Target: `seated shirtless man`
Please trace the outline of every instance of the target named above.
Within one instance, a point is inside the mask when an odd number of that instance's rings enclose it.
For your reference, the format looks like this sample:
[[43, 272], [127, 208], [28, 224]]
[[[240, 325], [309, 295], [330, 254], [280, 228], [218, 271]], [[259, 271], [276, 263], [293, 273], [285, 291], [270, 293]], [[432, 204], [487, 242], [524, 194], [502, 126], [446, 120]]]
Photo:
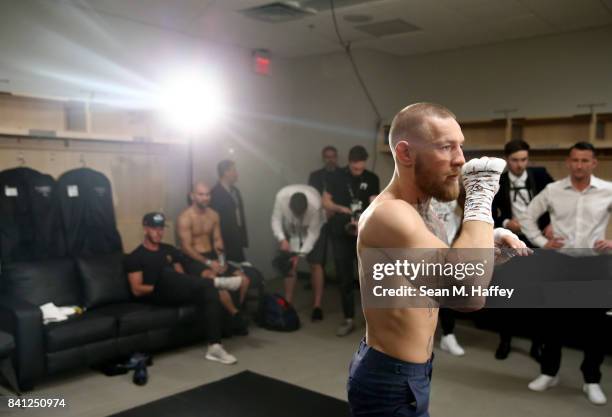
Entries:
[[227, 285], [220, 293], [221, 302], [232, 318], [232, 328], [235, 333], [244, 335], [248, 333], [245, 319], [238, 308], [227, 290], [239, 290], [239, 304], [243, 305], [249, 286], [249, 278], [240, 270], [226, 264], [223, 255], [224, 248], [220, 230], [219, 215], [209, 206], [210, 200], [210, 189], [204, 182], [198, 182], [194, 186], [190, 195], [191, 205], [180, 214], [177, 221], [181, 250], [193, 261], [187, 264], [187, 271], [191, 274], [200, 276], [206, 279], [213, 279]]
[[[460, 173], [466, 190], [465, 212], [462, 229], [451, 248], [482, 248], [492, 255], [495, 241], [504, 246], [515, 248], [520, 255], [527, 254], [524, 244], [512, 234], [494, 230], [490, 207], [506, 162], [497, 158], [482, 158], [473, 160], [466, 164], [462, 151], [463, 135], [454, 115], [442, 106], [426, 103], [418, 103], [406, 107], [394, 117], [389, 135], [390, 145], [395, 163], [395, 172], [390, 182], [362, 215], [359, 221], [357, 248], [360, 265], [368, 249], [397, 248], [408, 250], [447, 248], [443, 230], [429, 206], [431, 196], [443, 202], [458, 198]], [[428, 416], [429, 392], [432, 367], [433, 339], [437, 323], [438, 313], [436, 306], [427, 308], [369, 308], [364, 301], [363, 306], [366, 323], [366, 334], [350, 365], [348, 386], [348, 399], [353, 416]], [[360, 279], [363, 299], [368, 278], [360, 266]], [[484, 283], [488, 285], [492, 271], [488, 268]]]

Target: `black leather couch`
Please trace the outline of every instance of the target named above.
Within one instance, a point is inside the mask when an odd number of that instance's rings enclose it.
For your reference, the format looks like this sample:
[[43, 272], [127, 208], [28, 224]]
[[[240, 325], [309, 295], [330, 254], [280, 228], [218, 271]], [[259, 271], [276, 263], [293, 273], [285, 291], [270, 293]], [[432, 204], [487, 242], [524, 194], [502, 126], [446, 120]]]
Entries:
[[[17, 263], [4, 265], [0, 277], [0, 329], [13, 335], [16, 346], [13, 359], [19, 385], [22, 390], [31, 390], [36, 382], [49, 375], [72, 368], [92, 366], [139, 351], [151, 352], [203, 339], [206, 334], [195, 306], [161, 307], [135, 302], [132, 298], [123, 267], [123, 253], [93, 257]], [[39, 306], [52, 301], [56, 306], [76, 305], [84, 307], [86, 312], [61, 322], [44, 325]]]

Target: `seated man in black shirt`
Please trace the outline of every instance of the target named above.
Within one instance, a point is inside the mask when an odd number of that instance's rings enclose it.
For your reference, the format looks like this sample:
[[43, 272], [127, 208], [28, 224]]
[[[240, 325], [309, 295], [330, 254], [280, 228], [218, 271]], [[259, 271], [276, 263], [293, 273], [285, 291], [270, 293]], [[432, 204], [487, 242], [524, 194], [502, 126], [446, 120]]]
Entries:
[[125, 264], [132, 293], [138, 300], [163, 305], [180, 305], [186, 303], [194, 303], [203, 310], [204, 324], [208, 338], [208, 349], [206, 355], [206, 359], [227, 364], [232, 364], [238, 362], [234, 356], [226, 352], [221, 344], [221, 305], [219, 299], [219, 293], [215, 285], [215, 281], [185, 274], [181, 262], [185, 259], [180, 251], [171, 245], [161, 243], [164, 234], [165, 218], [162, 213], [148, 213], [143, 217], [144, 240], [142, 244], [126, 257]]
[[353, 320], [355, 308], [353, 290], [355, 277], [357, 222], [361, 214], [380, 191], [380, 184], [378, 176], [365, 168], [368, 156], [366, 149], [362, 146], [353, 146], [349, 152], [349, 163], [347, 167], [338, 170], [328, 178], [327, 186], [322, 198], [323, 207], [333, 214], [328, 220], [329, 229], [331, 237], [337, 276], [340, 282], [341, 296], [345, 320], [338, 329], [336, 335], [343, 336], [349, 334], [354, 328]]

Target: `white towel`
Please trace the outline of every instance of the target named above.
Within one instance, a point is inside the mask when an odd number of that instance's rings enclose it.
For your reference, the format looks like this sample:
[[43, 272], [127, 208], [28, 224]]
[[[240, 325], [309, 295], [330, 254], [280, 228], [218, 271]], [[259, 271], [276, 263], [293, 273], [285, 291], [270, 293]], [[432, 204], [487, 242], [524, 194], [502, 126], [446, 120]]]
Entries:
[[57, 322], [67, 320], [69, 316], [76, 314], [81, 309], [77, 306], [63, 306], [59, 307], [54, 305], [54, 303], [47, 303], [41, 306], [40, 306], [43, 316], [43, 322], [45, 325], [51, 322]]

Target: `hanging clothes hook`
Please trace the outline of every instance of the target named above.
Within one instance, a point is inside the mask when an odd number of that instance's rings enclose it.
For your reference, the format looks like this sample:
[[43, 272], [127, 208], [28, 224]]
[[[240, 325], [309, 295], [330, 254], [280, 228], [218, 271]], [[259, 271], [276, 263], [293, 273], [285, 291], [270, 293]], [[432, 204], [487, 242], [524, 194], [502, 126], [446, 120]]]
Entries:
[[86, 163], [85, 159], [84, 154], [81, 153], [80, 156], [79, 162], [80, 161], [82, 167], [86, 167]]
[[25, 156], [24, 158], [23, 152], [19, 152], [17, 159], [19, 162], [20, 166], [24, 166], [26, 161], [25, 160]]

